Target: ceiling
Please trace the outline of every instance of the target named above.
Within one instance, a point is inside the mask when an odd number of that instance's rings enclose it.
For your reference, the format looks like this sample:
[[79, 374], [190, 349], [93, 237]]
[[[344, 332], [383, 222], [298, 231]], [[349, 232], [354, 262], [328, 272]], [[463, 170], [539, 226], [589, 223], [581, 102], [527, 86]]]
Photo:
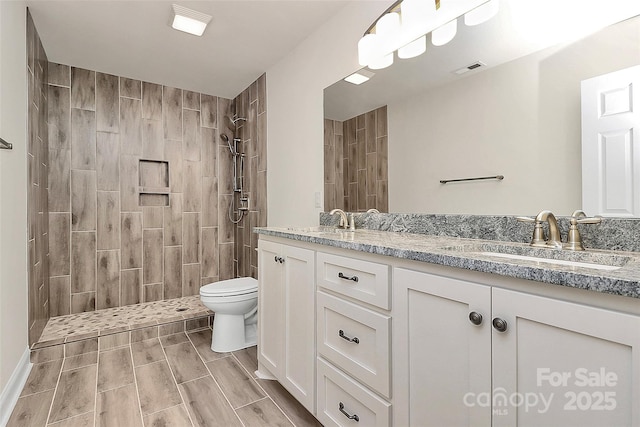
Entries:
[[[375, 74], [370, 80], [358, 86], [341, 80], [325, 90], [324, 105], [326, 118], [342, 121], [403, 98], [414, 96], [435, 87], [443, 85], [557, 44], [576, 40], [614, 23], [640, 14], [640, 0], [500, 0], [500, 11], [497, 16], [479, 26], [465, 27], [462, 19], [458, 19], [458, 33], [450, 43], [440, 47], [433, 46], [428, 38], [427, 52], [415, 58], [399, 61], [396, 55], [394, 64], [386, 69], [372, 70]], [[459, 76], [453, 72], [477, 61], [481, 61], [487, 65]]]
[[[28, 5], [48, 57], [50, 61], [229, 98], [235, 97], [347, 4], [347, 0], [310, 0], [300, 1], [260, 0], [256, 1], [244, 0], [157, 1], [153, 0], [125, 1], [105, 1], [83, 0], [68, 1], [46, 0], [27, 0]], [[172, 2], [214, 16], [202, 38], [173, 30], [170, 26], [172, 15]]]

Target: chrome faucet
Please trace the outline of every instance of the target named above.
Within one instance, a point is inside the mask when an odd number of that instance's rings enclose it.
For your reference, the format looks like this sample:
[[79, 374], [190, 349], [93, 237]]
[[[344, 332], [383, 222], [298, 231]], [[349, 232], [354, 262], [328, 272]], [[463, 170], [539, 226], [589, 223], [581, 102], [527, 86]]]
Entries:
[[[562, 249], [561, 237], [556, 217], [551, 211], [543, 210], [535, 217], [535, 219], [527, 217], [518, 217], [517, 220], [523, 222], [535, 222], [533, 236], [531, 242], [531, 246], [540, 247], [552, 247], [558, 249]], [[548, 239], [545, 238], [544, 231], [541, 225], [545, 222], [547, 222], [549, 226], [549, 235]]]
[[330, 216], [331, 215], [339, 214], [340, 216], [339, 226], [344, 228], [346, 229], [349, 225], [349, 221], [347, 215], [343, 210], [339, 209], [334, 209], [329, 212]]

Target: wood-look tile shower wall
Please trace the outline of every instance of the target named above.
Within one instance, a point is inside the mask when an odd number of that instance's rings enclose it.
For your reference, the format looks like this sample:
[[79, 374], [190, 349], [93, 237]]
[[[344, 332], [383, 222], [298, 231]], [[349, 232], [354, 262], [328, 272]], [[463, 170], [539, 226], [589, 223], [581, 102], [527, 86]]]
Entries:
[[31, 15], [27, 12], [27, 61], [28, 95], [28, 138], [27, 163], [29, 184], [27, 201], [28, 227], [28, 294], [29, 344], [35, 342], [40, 335], [49, 318], [49, 260], [48, 229], [48, 200], [47, 196], [48, 178], [48, 153], [47, 98], [48, 94], [47, 87], [48, 74], [47, 57], [33, 22]]
[[375, 207], [381, 212], [388, 212], [388, 163], [387, 106], [379, 108], [341, 122], [328, 119], [324, 120], [324, 211], [338, 208], [351, 212], [362, 212]]
[[[236, 116], [247, 120], [237, 122], [236, 136], [242, 140], [241, 149], [245, 156], [244, 185], [242, 194], [249, 197], [249, 209], [236, 226], [235, 235], [236, 247], [235, 256], [238, 276], [249, 276], [257, 278], [257, 251], [258, 235], [252, 232], [253, 227], [267, 226], [267, 213], [266, 144], [267, 129], [266, 98], [266, 75], [262, 75], [257, 81], [235, 98]], [[239, 202], [240, 193], [234, 193], [236, 208]], [[227, 187], [226, 192], [233, 189]]]
[[226, 131], [224, 117], [235, 109], [231, 100], [83, 69], [49, 63], [49, 106], [50, 132], [57, 136], [50, 146], [51, 165], [49, 199], [51, 240], [50, 299], [51, 315], [55, 316], [197, 294], [201, 285], [234, 277], [234, 227], [227, 215], [230, 199], [226, 191], [231, 184], [231, 157], [226, 144], [219, 139], [219, 134]]

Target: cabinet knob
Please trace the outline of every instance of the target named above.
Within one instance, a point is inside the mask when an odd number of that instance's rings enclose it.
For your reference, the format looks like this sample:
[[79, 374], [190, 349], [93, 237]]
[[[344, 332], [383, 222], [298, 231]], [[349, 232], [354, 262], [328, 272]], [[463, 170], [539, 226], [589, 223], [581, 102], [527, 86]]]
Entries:
[[477, 325], [481, 325], [483, 320], [483, 316], [481, 314], [474, 311], [470, 313], [469, 314], [469, 319], [472, 324]]
[[359, 344], [359, 338], [355, 337], [351, 338], [346, 336], [343, 330], [339, 330], [339, 336], [345, 340], [351, 342], [356, 343], [354, 344]]
[[274, 261], [282, 264], [283, 262], [284, 264], [284, 258], [282, 257], [280, 257], [276, 255], [274, 258]]
[[499, 332], [505, 332], [507, 329], [507, 322], [504, 320], [500, 318], [494, 318], [492, 322], [493, 327]]
[[359, 422], [359, 416], [355, 414], [352, 415], [347, 412], [343, 403], [341, 402], [339, 402], [339, 409], [342, 414], [349, 419], [354, 421]]

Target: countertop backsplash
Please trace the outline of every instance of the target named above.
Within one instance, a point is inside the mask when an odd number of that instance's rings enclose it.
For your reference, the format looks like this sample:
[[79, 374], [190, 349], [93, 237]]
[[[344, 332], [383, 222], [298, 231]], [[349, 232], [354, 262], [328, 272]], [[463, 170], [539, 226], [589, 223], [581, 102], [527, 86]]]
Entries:
[[[359, 213], [355, 213], [356, 228], [384, 231], [398, 232], [477, 239], [517, 242], [526, 243], [530, 241], [533, 233], [533, 224], [518, 222], [515, 216], [451, 214]], [[628, 251], [640, 252], [640, 219], [626, 218], [604, 218], [600, 224], [586, 224], [578, 225], [585, 248], [590, 249]], [[338, 226], [339, 216], [321, 212], [318, 224], [328, 226]], [[563, 241], [566, 241], [569, 225], [569, 217], [557, 217]]]

